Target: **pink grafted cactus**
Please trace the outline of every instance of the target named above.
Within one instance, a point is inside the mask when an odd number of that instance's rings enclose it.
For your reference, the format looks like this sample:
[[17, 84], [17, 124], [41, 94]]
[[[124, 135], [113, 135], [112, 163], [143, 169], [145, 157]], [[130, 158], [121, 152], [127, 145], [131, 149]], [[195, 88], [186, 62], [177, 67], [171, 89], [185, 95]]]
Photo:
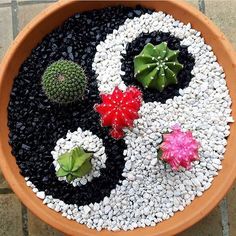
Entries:
[[170, 164], [173, 170], [179, 170], [180, 167], [185, 167], [183, 168], [190, 169], [191, 167], [191, 162], [192, 162], [199, 159], [198, 152], [198, 150], [200, 146], [196, 139], [195, 139], [190, 131], [185, 132], [181, 131], [181, 129], [179, 125], [174, 125], [172, 128], [172, 132], [167, 134], [163, 134], [163, 142], [160, 146], [160, 149], [162, 153], [161, 158], [163, 160]]

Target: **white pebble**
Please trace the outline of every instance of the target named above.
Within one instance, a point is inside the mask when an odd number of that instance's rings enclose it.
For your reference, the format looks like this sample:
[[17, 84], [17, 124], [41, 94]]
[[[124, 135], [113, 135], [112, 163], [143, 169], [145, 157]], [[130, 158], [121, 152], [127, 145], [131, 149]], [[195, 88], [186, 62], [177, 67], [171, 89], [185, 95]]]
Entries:
[[41, 192], [37, 192], [36, 195], [38, 198], [43, 199], [45, 198], [45, 192], [43, 191], [39, 191]]

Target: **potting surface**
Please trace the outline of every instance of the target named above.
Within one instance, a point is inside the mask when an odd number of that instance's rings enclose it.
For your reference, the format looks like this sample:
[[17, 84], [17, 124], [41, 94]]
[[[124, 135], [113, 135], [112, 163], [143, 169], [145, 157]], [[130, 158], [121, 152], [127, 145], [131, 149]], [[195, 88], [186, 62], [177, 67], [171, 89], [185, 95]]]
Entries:
[[[14, 196], [1, 175], [0, 173], [0, 227], [0, 235], [62, 235], [51, 228], [37, 219], [22, 206]], [[17, 0], [19, 2], [7, 0], [0, 0], [0, 14], [2, 18], [0, 21], [0, 27], [1, 35], [5, 35], [0, 40], [1, 47], [0, 52], [0, 57], [1, 59], [8, 45], [18, 32], [30, 19], [53, 1], [29, 1]], [[180, 235], [236, 235], [236, 229], [235, 220], [236, 214], [234, 213], [236, 206], [233, 197], [235, 190], [233, 189], [218, 207], [208, 216], [190, 229]], [[190, 2], [208, 15], [222, 30], [236, 46], [236, 42], [232, 40], [236, 33], [234, 27], [236, 19], [233, 15], [233, 12], [236, 8], [236, 0], [226, 1], [211, 1], [207, 0], [203, 1], [199, 1], [195, 0]], [[222, 7], [218, 6], [222, 4]]]

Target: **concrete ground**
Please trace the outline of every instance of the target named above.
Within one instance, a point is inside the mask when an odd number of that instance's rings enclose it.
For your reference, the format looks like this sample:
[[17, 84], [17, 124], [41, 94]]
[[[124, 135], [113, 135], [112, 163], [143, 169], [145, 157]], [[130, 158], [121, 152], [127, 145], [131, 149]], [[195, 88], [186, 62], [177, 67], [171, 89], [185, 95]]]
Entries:
[[[58, 236], [63, 234], [53, 229], [34, 216], [23, 206], [9, 187], [3, 177], [0, 170], [0, 236]], [[37, 14], [56, 0], [0, 0], [0, 61], [9, 45], [23, 27]], [[236, 184], [218, 206], [206, 217], [198, 223], [179, 235], [180, 236], [236, 236]], [[236, 49], [236, 0], [188, 0], [191, 4], [200, 10], [213, 20], [218, 27], [223, 31], [235, 47]]]

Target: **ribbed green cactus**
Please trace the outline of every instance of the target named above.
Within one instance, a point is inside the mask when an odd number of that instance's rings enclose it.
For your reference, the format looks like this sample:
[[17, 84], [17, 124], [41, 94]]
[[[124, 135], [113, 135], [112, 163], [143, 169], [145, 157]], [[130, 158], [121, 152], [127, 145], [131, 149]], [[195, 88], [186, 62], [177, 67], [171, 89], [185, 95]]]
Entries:
[[145, 46], [139, 55], [135, 56], [134, 61], [135, 78], [146, 88], [158, 89], [162, 93], [163, 89], [169, 85], [178, 83], [177, 79], [177, 75], [183, 67], [183, 65], [179, 63], [177, 58], [179, 53], [179, 50], [172, 50], [168, 48], [166, 42], [162, 42], [161, 44], [154, 46], [153, 44], [149, 43]]
[[87, 79], [83, 70], [79, 65], [71, 61], [65, 60], [60, 60], [53, 63], [47, 68], [42, 77], [42, 86], [45, 93], [50, 100], [57, 103], [64, 104], [71, 103], [80, 99], [83, 97], [87, 84]]
[[90, 172], [92, 168], [91, 160], [93, 153], [89, 152], [85, 152], [82, 148], [78, 147], [77, 147], [68, 152], [67, 152], [61, 155], [57, 160], [60, 166], [60, 167], [56, 173], [57, 177], [66, 177], [67, 181], [70, 182], [77, 178], [83, 177], [84, 176]]

